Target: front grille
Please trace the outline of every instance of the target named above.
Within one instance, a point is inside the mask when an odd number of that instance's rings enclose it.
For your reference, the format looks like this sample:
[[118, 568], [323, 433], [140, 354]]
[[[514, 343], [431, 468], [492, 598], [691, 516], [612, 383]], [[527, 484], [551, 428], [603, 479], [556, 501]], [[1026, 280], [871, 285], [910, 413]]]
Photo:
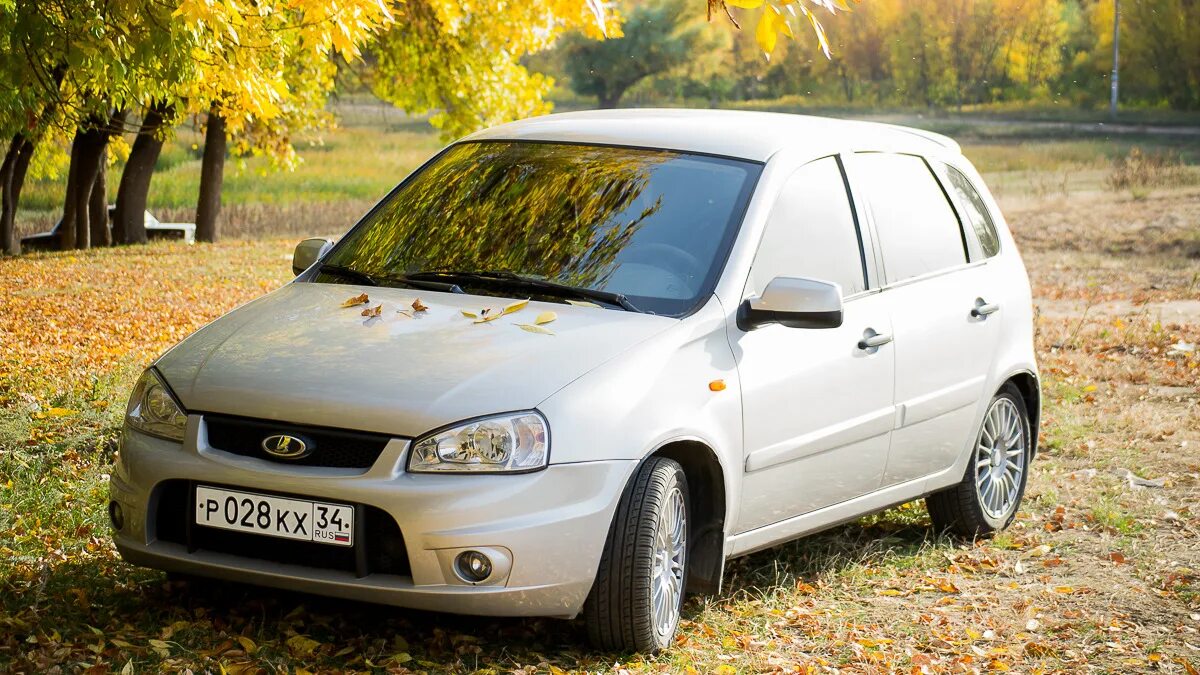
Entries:
[[[154, 520], [150, 525], [157, 539], [187, 546], [189, 552], [208, 551], [267, 561], [350, 572], [360, 577], [375, 574], [411, 576], [410, 566], [402, 534], [394, 519], [383, 510], [367, 505], [355, 505], [356, 539], [353, 548], [279, 538], [194, 525], [193, 482], [184, 480], [168, 480], [159, 485], [155, 495]], [[300, 499], [310, 499], [306, 496], [251, 490], [257, 493]], [[245, 488], [229, 487], [232, 491]]]
[[[207, 430], [209, 446], [229, 453], [299, 466], [313, 466], [339, 468], [371, 468], [391, 438], [386, 435], [351, 431], [265, 420], [206, 414], [204, 418]], [[312, 448], [312, 453], [305, 457], [293, 459], [282, 459], [267, 453], [262, 446], [264, 439], [281, 434], [298, 437]]]

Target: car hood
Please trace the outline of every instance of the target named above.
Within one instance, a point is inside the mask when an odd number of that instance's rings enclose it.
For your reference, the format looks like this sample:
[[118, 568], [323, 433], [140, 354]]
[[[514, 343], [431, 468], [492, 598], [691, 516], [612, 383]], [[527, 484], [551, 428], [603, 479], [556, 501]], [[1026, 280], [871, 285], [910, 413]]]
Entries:
[[[227, 314], [186, 339], [158, 360], [156, 366], [187, 410], [412, 436], [464, 419], [501, 412], [533, 408], [564, 385], [678, 321], [673, 319], [600, 308], [533, 302], [521, 310], [485, 324], [474, 324], [462, 311], [479, 312], [483, 307], [503, 308], [511, 299], [399, 289], [295, 282]], [[342, 302], [360, 293], [370, 294], [370, 308], [382, 303], [381, 317], [365, 319], [362, 306], [343, 308]], [[525, 331], [514, 324], [530, 324], [543, 311], [557, 312], [557, 319], [545, 326], [552, 334]], [[409, 307], [418, 296], [428, 310], [414, 313]]]

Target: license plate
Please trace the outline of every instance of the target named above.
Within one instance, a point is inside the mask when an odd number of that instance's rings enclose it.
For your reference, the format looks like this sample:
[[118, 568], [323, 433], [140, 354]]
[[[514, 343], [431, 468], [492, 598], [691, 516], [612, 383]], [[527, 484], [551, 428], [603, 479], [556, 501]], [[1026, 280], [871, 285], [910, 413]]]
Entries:
[[275, 537], [349, 547], [353, 545], [354, 507], [347, 505], [286, 498], [214, 488], [205, 486], [196, 486], [195, 524], [204, 526]]

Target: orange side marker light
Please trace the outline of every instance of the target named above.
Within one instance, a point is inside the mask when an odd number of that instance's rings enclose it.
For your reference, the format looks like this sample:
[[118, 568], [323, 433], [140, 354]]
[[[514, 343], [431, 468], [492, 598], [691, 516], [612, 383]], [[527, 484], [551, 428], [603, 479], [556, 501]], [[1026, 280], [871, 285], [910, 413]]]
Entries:
[[708, 387], [711, 391], [716, 392], [722, 391], [726, 389], [726, 385], [723, 379], [712, 380], [708, 385]]

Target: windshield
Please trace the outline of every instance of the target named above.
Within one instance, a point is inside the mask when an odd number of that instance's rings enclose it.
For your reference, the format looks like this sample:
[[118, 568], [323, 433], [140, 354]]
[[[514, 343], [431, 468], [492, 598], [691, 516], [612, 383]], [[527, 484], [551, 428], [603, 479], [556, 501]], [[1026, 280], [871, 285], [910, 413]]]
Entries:
[[[376, 279], [395, 279], [436, 272], [501, 272], [622, 296], [640, 311], [676, 316], [690, 312], [713, 288], [762, 165], [751, 162], [666, 151], [553, 143], [487, 141], [454, 144], [402, 184], [341, 241], [323, 264], [332, 268], [348, 268]], [[478, 276], [451, 279], [468, 293], [499, 294], [496, 280]], [[563, 296], [532, 289], [522, 295], [561, 300]], [[347, 281], [344, 274], [319, 274], [316, 281]]]

